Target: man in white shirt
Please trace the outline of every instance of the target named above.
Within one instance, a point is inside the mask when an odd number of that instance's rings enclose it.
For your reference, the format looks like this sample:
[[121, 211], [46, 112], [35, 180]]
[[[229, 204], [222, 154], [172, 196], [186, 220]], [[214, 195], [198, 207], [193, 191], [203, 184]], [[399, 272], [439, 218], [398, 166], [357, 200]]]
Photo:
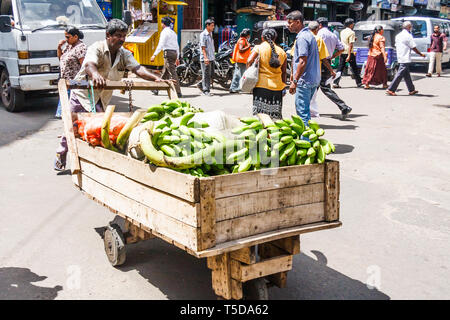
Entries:
[[[157, 47], [152, 57], [151, 58], [151, 62], [153, 62], [158, 54], [162, 51], [164, 52], [164, 68], [162, 76], [162, 79], [168, 79], [175, 80], [175, 86], [178, 96], [178, 97], [182, 97], [181, 91], [176, 71], [176, 67], [179, 63], [178, 56], [179, 58], [179, 52], [178, 39], [177, 34], [173, 31], [171, 27], [172, 21], [170, 17], [165, 17], [161, 20], [163, 29], [161, 32], [159, 42]], [[157, 95], [159, 91], [153, 91], [153, 93]]]
[[422, 57], [426, 56], [418, 50], [414, 41], [411, 33], [412, 27], [412, 23], [409, 21], [405, 21], [403, 24], [403, 30], [397, 35], [395, 39], [397, 55], [397, 59], [399, 64], [399, 68], [393, 80], [385, 93], [392, 96], [396, 96], [395, 90], [396, 91], [400, 82], [404, 77], [410, 96], [418, 93], [413, 84], [410, 73], [409, 66], [411, 62], [411, 50], [412, 50]]

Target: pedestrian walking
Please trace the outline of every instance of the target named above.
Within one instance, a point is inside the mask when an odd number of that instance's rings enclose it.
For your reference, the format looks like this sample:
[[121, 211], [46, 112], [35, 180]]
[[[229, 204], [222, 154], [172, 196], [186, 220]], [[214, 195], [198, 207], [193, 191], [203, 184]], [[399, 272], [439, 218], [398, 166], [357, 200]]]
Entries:
[[[69, 103], [70, 111], [74, 113], [85, 112], [104, 112], [103, 108], [109, 104], [114, 90], [103, 90], [107, 80], [121, 80], [126, 70], [130, 70], [140, 77], [146, 80], [168, 83], [172, 81], [162, 79], [154, 75], [136, 61], [131, 52], [123, 47], [128, 30], [128, 25], [122, 21], [117, 19], [111, 19], [106, 26], [106, 40], [96, 42], [88, 47], [84, 62], [80, 70], [73, 80], [81, 81], [88, 79], [92, 80], [94, 90], [80, 89], [75, 89], [71, 91]], [[66, 164], [66, 158], [68, 150], [66, 138], [62, 137], [60, 145], [56, 153], [56, 158], [54, 162], [54, 169], [58, 171], [64, 171]]]
[[[163, 72], [161, 78], [164, 79], [170, 79], [174, 80], [175, 87], [178, 97], [182, 97], [180, 86], [176, 70], [176, 67], [179, 63], [179, 52], [178, 37], [176, 33], [172, 28], [173, 24], [173, 20], [169, 17], [165, 17], [161, 19], [163, 29], [161, 32], [159, 41], [156, 49], [150, 60], [152, 63], [158, 54], [163, 50], [164, 60], [164, 65]], [[155, 90], [153, 92], [156, 96], [159, 92]]]
[[409, 68], [411, 61], [411, 50], [412, 50], [422, 57], [426, 56], [418, 50], [414, 41], [411, 33], [412, 27], [412, 23], [409, 21], [405, 21], [403, 24], [403, 30], [396, 36], [395, 40], [397, 55], [397, 59], [399, 64], [399, 68], [393, 80], [385, 93], [392, 96], [396, 96], [395, 90], [396, 91], [401, 80], [404, 79], [406, 83], [410, 96], [418, 93], [413, 84], [411, 77]]
[[[349, 18], [345, 20], [344, 24], [346, 28], [341, 31], [341, 41], [344, 45], [344, 52], [340, 57], [338, 72], [343, 72], [348, 62], [352, 70], [357, 87], [362, 87], [362, 82], [356, 62], [356, 57], [354, 53], [353, 48], [356, 38], [355, 32], [353, 30], [355, 24], [353, 19]], [[339, 84], [341, 77], [334, 81], [334, 88], [340, 88]]]
[[[317, 35], [319, 30], [319, 25], [317, 21], [313, 21], [308, 24], [308, 27], [313, 34], [316, 40], [318, 48], [319, 54], [319, 58], [321, 62], [320, 65], [322, 71], [322, 66], [329, 69], [333, 76], [335, 75], [334, 71], [331, 66], [326, 59], [329, 55], [327, 47], [323, 39]], [[316, 99], [319, 86], [313, 96], [310, 103], [310, 112], [312, 118], [320, 116]], [[293, 56], [293, 51], [292, 54]]]
[[202, 74], [202, 81], [197, 84], [197, 87], [202, 91], [203, 95], [210, 96], [214, 95], [210, 91], [210, 86], [211, 88], [214, 73], [215, 53], [214, 41], [212, 33], [214, 31], [215, 25], [214, 20], [208, 18], [205, 22], [206, 26], [204, 30], [200, 35], [200, 39], [199, 43], [200, 49], [200, 58]]
[[436, 73], [439, 78], [442, 71], [442, 65], [441, 61], [443, 52], [447, 50], [447, 38], [444, 32], [441, 33], [439, 25], [435, 25], [434, 28], [434, 33], [430, 37], [431, 42], [430, 49], [430, 57], [428, 73], [426, 75], [427, 77], [431, 77], [434, 70], [434, 67], [436, 63]]
[[287, 54], [282, 48], [275, 44], [277, 33], [273, 28], [263, 30], [261, 38], [263, 42], [253, 49], [248, 59], [247, 66], [252, 65], [259, 58], [259, 66], [258, 81], [253, 90], [253, 115], [260, 113], [268, 114], [271, 118], [282, 119], [282, 113], [283, 91], [286, 86], [287, 75], [286, 71], [287, 67]]
[[250, 29], [244, 28], [241, 33], [240, 37], [235, 46], [233, 51], [232, 60], [235, 61], [235, 70], [233, 76], [232, 82], [230, 88], [230, 93], [236, 93], [240, 90], [239, 87], [239, 83], [243, 73], [245, 72], [248, 59], [251, 53], [251, 46], [249, 42], [250, 37], [251, 33]]
[[378, 85], [382, 84], [384, 89], [388, 88], [387, 81], [387, 70], [386, 65], [388, 58], [387, 54], [385, 50], [385, 43], [384, 30], [382, 26], [378, 24], [374, 29], [369, 39], [369, 47], [368, 58], [366, 64], [364, 76], [362, 81], [365, 89], [370, 89], [370, 85]]
[[290, 32], [297, 33], [293, 59], [294, 63], [291, 76], [291, 83], [289, 89], [290, 94], [295, 94], [295, 101], [296, 111], [306, 125], [311, 118], [310, 109], [310, 102], [320, 82], [320, 64], [319, 53], [317, 43], [313, 35], [308, 28], [304, 26], [304, 19], [303, 14], [297, 10], [288, 14], [287, 19]]
[[[67, 80], [73, 80], [81, 68], [87, 51], [87, 46], [81, 41], [84, 37], [84, 35], [80, 30], [75, 27], [68, 27], [65, 31], [65, 38], [58, 43], [57, 52], [58, 59], [60, 60], [60, 78]], [[55, 117], [61, 119], [61, 102], [59, 101], [56, 112]], [[70, 95], [70, 90], [68, 90], [68, 94]], [[64, 46], [64, 49], [61, 48]]]
[[327, 48], [328, 56], [322, 60], [322, 64], [326, 67], [321, 69], [321, 73], [320, 88], [327, 98], [337, 105], [341, 112], [341, 119], [345, 121], [349, 114], [352, 110], [336, 93], [331, 87], [331, 83], [330, 78], [336, 78], [336, 74], [331, 66], [331, 61], [335, 58], [341, 55], [346, 48], [336, 35], [328, 29], [328, 18], [322, 17], [317, 20], [319, 30], [312, 33], [316, 32], [318, 37], [323, 39]]

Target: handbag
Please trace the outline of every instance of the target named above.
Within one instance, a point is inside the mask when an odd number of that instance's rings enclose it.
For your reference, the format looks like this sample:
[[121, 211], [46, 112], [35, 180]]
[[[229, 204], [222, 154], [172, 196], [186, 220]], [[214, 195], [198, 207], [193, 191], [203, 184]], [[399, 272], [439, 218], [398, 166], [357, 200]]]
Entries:
[[259, 77], [259, 54], [258, 56], [255, 60], [255, 61], [243, 74], [240, 80], [240, 88], [241, 92], [247, 93], [251, 93], [258, 81]]

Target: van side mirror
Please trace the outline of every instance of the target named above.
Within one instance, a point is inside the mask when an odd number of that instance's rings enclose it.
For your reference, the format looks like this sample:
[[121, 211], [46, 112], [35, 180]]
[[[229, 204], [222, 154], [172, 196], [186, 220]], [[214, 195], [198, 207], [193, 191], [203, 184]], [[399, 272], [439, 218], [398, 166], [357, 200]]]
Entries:
[[12, 28], [11, 21], [11, 17], [7, 15], [1, 15], [0, 18], [0, 32], [4, 33], [8, 33], [11, 32]]
[[123, 13], [123, 21], [130, 27], [132, 24], [132, 18], [131, 11], [127, 10], [126, 9]]

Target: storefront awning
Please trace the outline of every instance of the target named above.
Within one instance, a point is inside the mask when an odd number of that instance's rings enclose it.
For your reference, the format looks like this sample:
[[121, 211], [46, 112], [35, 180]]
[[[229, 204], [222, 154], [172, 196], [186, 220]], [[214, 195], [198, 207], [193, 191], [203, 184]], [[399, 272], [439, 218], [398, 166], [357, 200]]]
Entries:
[[135, 30], [134, 30], [132, 34], [128, 35], [125, 41], [127, 43], [134, 43], [143, 44], [147, 42], [154, 34], [158, 32], [158, 27], [157, 23], [150, 23], [146, 22], [140, 26]]
[[161, 0], [164, 2], [170, 5], [182, 5], [187, 6], [188, 4], [182, 1], [170, 0]]

